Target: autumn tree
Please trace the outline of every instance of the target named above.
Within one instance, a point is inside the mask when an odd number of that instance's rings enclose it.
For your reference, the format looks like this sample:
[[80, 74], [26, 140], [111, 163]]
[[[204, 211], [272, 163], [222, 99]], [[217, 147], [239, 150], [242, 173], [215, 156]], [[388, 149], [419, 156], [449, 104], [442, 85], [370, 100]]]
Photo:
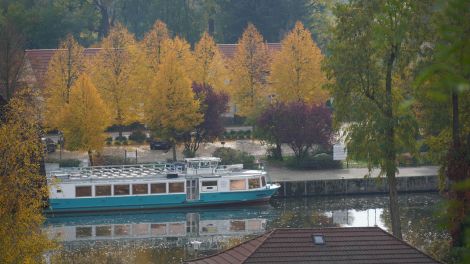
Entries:
[[227, 74], [227, 70], [224, 63], [224, 60], [220, 51], [213, 39], [207, 32], [205, 32], [198, 43], [194, 47], [195, 62], [194, 68], [195, 66], [194, 80], [196, 83], [208, 85], [219, 91], [223, 91], [226, 90], [226, 86], [225, 82], [228, 78]]
[[37, 95], [32, 96], [26, 89], [15, 94], [6, 107], [4, 122], [0, 122], [0, 219], [1, 223], [0, 228], [0, 263], [41, 263], [43, 259], [43, 253], [53, 246], [41, 229], [44, 218], [42, 211], [44, 205], [44, 200], [48, 195], [47, 185], [45, 183], [45, 176], [40, 174], [40, 163], [44, 154], [44, 148], [41, 141], [38, 113], [38, 109], [31, 103]]
[[229, 98], [227, 94], [221, 91], [216, 91], [215, 89], [208, 85], [193, 83], [192, 88], [194, 93], [200, 104], [200, 111], [203, 115], [203, 119], [201, 123], [194, 128], [194, 130], [183, 134], [182, 139], [184, 142], [185, 152], [186, 156], [193, 156], [199, 148], [201, 143], [214, 141], [217, 137], [221, 136], [225, 130], [223, 123], [222, 117], [221, 115], [227, 110]]
[[321, 104], [326, 102], [328, 96], [327, 91], [322, 89], [323, 84], [327, 81], [324, 74], [321, 70], [321, 64], [323, 57], [320, 50], [312, 39], [311, 34], [300, 22], [297, 22], [294, 29], [281, 41], [281, 51], [274, 55], [270, 79], [273, 91], [278, 101], [287, 102], [303, 102]]
[[151, 30], [146, 34], [141, 43], [143, 47], [145, 54], [146, 59], [148, 63], [148, 66], [153, 74], [157, 74], [159, 64], [160, 64], [163, 51], [163, 42], [169, 39], [169, 32], [167, 28], [166, 24], [159, 20], [157, 20], [154, 24]]
[[95, 86], [87, 74], [83, 74], [75, 81], [70, 94], [69, 103], [65, 107], [62, 114], [60, 115], [59, 128], [64, 134], [66, 144], [65, 147], [70, 150], [84, 150], [88, 152], [90, 164], [93, 165], [93, 151], [98, 151], [103, 148], [105, 139], [104, 131], [109, 123], [109, 119], [106, 106]]
[[128, 32], [121, 24], [111, 29], [110, 33], [103, 41], [101, 45], [102, 49], [87, 65], [87, 71], [97, 88], [110, 111], [113, 123], [119, 126], [119, 136], [122, 137], [123, 126], [132, 122], [139, 120], [142, 106], [142, 81], [144, 78], [140, 75], [146, 72], [141, 68], [144, 67], [139, 49], [133, 35]]
[[179, 65], [183, 71], [183, 74], [187, 77], [192, 81], [195, 79], [195, 62], [196, 64], [195, 58], [191, 50], [190, 44], [185, 40], [177, 36], [175, 38], [169, 39], [163, 43], [163, 58], [168, 53], [175, 53], [177, 61]]
[[423, 60], [424, 68], [421, 72], [416, 91], [417, 106], [420, 111], [419, 118], [422, 130], [435, 160], [441, 164], [440, 172], [450, 183], [449, 195], [450, 205], [447, 212], [450, 224], [449, 230], [452, 237], [452, 244], [454, 248], [463, 247], [466, 243], [467, 251], [470, 246], [470, 241], [465, 241], [465, 232], [469, 232], [470, 226], [468, 219], [470, 219], [470, 39], [466, 36], [470, 29], [470, 24], [467, 19], [470, 14], [470, 2], [461, 0], [452, 0], [443, 4], [443, 9], [435, 15], [434, 20], [436, 27], [436, 40], [432, 48], [431, 55], [428, 60]]
[[59, 48], [54, 54], [50, 61], [46, 75], [44, 95], [45, 99], [45, 117], [46, 125], [50, 128], [57, 128], [58, 122], [57, 118], [64, 107], [69, 103], [70, 97], [71, 89], [75, 81], [84, 69], [84, 50], [73, 37], [72, 35], [68, 35], [66, 39], [60, 43]]
[[413, 80], [412, 69], [422, 44], [427, 42], [422, 33], [428, 30], [426, 21], [431, 5], [429, 1], [359, 1], [337, 5], [334, 11], [337, 18], [337, 22], [333, 32], [325, 67], [333, 83], [328, 87], [333, 99], [333, 104], [337, 125], [348, 124], [346, 129], [348, 154], [352, 159], [368, 161], [369, 169], [379, 166], [382, 175], [386, 175], [389, 187], [390, 206], [392, 229], [393, 234], [398, 238], [402, 237], [398, 204], [396, 176], [397, 168], [397, 156], [400, 151], [413, 153], [417, 134], [417, 125], [408, 104], [404, 104], [405, 100], [410, 94], [409, 83]]
[[303, 102], [292, 102], [287, 104], [283, 103], [277, 103], [270, 106], [261, 114], [257, 120], [257, 125], [258, 129], [262, 130], [266, 139], [275, 144], [280, 148], [281, 143], [288, 144], [294, 152], [295, 157], [298, 161], [307, 157], [310, 150], [315, 146], [320, 146], [326, 148], [330, 146], [332, 135], [332, 115], [331, 110], [324, 106], [318, 106], [314, 104], [307, 104]]
[[151, 129], [155, 134], [168, 140], [173, 143], [173, 159], [176, 160], [176, 145], [178, 137], [185, 133], [193, 130], [202, 120], [202, 116], [199, 110], [199, 101], [196, 99], [191, 87], [191, 80], [188, 76], [188, 66], [185, 59], [187, 54], [188, 47], [178, 39], [165, 42], [165, 51], [154, 83], [151, 89], [145, 109], [147, 123]]
[[269, 59], [267, 45], [263, 42], [263, 38], [253, 25], [249, 24], [238, 43], [237, 49], [235, 55], [230, 64], [231, 78], [230, 88], [231, 96], [239, 111], [240, 115], [248, 117], [254, 117], [265, 103], [268, 94], [266, 90], [267, 84], [267, 79], [269, 71]]

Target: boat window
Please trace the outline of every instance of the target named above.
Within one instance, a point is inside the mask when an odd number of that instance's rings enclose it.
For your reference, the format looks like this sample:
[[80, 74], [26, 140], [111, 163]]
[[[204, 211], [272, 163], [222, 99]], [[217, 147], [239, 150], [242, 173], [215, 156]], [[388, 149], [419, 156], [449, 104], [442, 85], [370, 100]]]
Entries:
[[130, 235], [130, 225], [115, 225], [114, 228], [114, 235], [117, 236], [126, 236]]
[[114, 195], [129, 195], [130, 193], [130, 189], [129, 185], [114, 185]]
[[179, 223], [171, 223], [169, 224], [168, 233], [170, 235], [184, 235], [185, 233], [186, 227], [185, 229], [185, 224]]
[[217, 181], [202, 181], [202, 186], [204, 187], [217, 186]]
[[110, 226], [96, 226], [96, 236], [98, 237], [111, 236], [112, 234], [112, 227]]
[[235, 221], [230, 221], [230, 231], [244, 231], [246, 227], [246, 225], [245, 221], [239, 220], [233, 220]]
[[230, 180], [230, 189], [231, 191], [236, 190], [245, 190], [246, 188], [246, 183], [245, 179], [241, 179], [239, 180]]
[[262, 187], [266, 186], [266, 181], [265, 176], [263, 176], [261, 177]]
[[166, 226], [166, 224], [151, 224], [151, 235], [166, 235], [167, 231]]
[[201, 161], [201, 164], [200, 168], [210, 168], [210, 162], [208, 161], [203, 161], [202, 163]]
[[184, 192], [184, 182], [170, 182], [169, 185], [169, 193], [177, 193]]
[[95, 196], [111, 196], [111, 185], [98, 185], [96, 186], [95, 187]]
[[75, 189], [75, 196], [78, 197], [91, 197], [92, 195], [92, 191], [91, 186], [76, 186]]
[[261, 188], [260, 187], [260, 183], [259, 178], [255, 178], [253, 179], [248, 179], [249, 189]]
[[145, 223], [141, 224], [134, 224], [132, 225], [133, 235], [142, 236], [144, 235], [148, 235], [149, 231], [149, 224]]
[[80, 238], [91, 237], [92, 235], [92, 227], [90, 226], [86, 226], [88, 227], [76, 227], [76, 238]]
[[148, 194], [148, 185], [146, 184], [133, 184], [132, 187], [132, 193], [135, 194]]
[[166, 187], [166, 183], [152, 183], [151, 186], [151, 193], [165, 193], [167, 192]]

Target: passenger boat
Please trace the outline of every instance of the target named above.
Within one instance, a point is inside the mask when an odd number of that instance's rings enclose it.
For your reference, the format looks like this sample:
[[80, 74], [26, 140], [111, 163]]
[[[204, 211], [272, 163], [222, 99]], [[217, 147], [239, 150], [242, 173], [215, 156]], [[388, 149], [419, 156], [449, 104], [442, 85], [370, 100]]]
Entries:
[[266, 201], [277, 191], [280, 186], [276, 184], [267, 183], [267, 176], [264, 170], [244, 170], [239, 165], [219, 166], [220, 159], [215, 157], [186, 158], [184, 163], [164, 163], [133, 165], [85, 167], [48, 172], [49, 198], [49, 205], [44, 212], [74, 212], [112, 210], [145, 209], [208, 206], [226, 204]]

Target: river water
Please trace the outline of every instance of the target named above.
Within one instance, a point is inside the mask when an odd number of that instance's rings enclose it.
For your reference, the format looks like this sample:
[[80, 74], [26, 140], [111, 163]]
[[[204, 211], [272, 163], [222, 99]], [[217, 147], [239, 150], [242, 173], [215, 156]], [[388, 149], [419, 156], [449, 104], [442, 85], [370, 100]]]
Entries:
[[[275, 228], [288, 228], [374, 226], [389, 230], [391, 225], [389, 219], [388, 196], [362, 196], [290, 198], [286, 199], [273, 199], [267, 204], [263, 205], [176, 210], [127, 212], [92, 215], [48, 216], [43, 230], [52, 238], [59, 242], [60, 248], [46, 255], [50, 263], [179, 263], [185, 260], [212, 254], [233, 246]], [[421, 193], [399, 195], [401, 219], [404, 239], [409, 243], [433, 255], [437, 243], [449, 239], [448, 234], [439, 227], [439, 214], [443, 209], [443, 199], [436, 193]]]

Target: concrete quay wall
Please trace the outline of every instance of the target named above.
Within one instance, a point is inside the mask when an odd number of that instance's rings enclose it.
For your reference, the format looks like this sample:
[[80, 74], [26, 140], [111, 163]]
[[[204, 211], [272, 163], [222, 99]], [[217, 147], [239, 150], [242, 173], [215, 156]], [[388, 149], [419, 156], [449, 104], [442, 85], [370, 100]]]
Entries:
[[[381, 178], [372, 177], [374, 178], [355, 178], [333, 179], [314, 179], [295, 181], [279, 181], [273, 180], [274, 183], [279, 183], [281, 187], [275, 196], [278, 197], [291, 197], [314, 196], [339, 195], [373, 194], [379, 194], [388, 193], [388, 184], [385, 177]], [[397, 184], [398, 192], [422, 192], [439, 191], [439, 179], [437, 175], [430, 175], [428, 176], [405, 176], [397, 177]]]

